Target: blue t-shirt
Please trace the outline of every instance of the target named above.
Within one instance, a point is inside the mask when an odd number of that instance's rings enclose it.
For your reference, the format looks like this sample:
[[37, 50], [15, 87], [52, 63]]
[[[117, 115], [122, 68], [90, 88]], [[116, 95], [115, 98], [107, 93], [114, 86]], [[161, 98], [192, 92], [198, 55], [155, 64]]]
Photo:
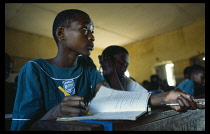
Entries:
[[61, 101], [66, 96], [58, 89], [58, 85], [64, 88], [69, 94], [74, 95], [78, 95], [83, 96], [86, 101], [90, 101], [95, 95], [94, 90], [96, 85], [101, 82], [104, 81], [104, 77], [98, 72], [95, 65], [90, 57], [84, 56], [78, 56], [77, 65], [70, 67], [65, 68], [56, 66], [51, 64], [45, 60], [40, 58], [32, 60], [28, 62], [22, 67], [18, 76], [18, 85], [12, 117], [13, 118], [11, 126], [11, 130], [13, 131], [21, 130], [27, 130], [32, 122], [40, 118]]
[[175, 88], [179, 88], [186, 93], [192, 95], [190, 96], [194, 96], [194, 82], [191, 80], [187, 79], [183, 81]]

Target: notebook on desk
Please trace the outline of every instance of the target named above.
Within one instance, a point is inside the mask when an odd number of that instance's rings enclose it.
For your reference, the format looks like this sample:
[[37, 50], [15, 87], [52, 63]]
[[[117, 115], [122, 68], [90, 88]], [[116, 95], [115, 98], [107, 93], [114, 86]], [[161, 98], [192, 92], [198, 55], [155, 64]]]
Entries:
[[106, 86], [101, 86], [95, 97], [94, 97], [89, 105], [89, 111], [91, 112], [92, 116], [88, 116], [70, 117], [61, 117], [57, 118], [57, 121], [65, 121], [84, 120], [135, 120], [140, 116], [144, 114], [147, 110], [148, 98], [149, 100], [150, 93], [146, 92], [138, 92], [122, 91], [109, 88], [105, 87]]

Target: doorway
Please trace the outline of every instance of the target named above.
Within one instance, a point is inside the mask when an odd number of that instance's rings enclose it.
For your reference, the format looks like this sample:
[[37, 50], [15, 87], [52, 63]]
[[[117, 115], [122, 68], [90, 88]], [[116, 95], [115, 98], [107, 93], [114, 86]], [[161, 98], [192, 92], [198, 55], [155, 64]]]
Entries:
[[160, 65], [155, 66], [155, 70], [157, 75], [159, 75], [159, 77], [163, 80], [167, 80], [169, 86], [176, 86], [176, 82], [174, 72], [174, 64], [171, 62], [166, 62], [168, 63], [164, 63]]

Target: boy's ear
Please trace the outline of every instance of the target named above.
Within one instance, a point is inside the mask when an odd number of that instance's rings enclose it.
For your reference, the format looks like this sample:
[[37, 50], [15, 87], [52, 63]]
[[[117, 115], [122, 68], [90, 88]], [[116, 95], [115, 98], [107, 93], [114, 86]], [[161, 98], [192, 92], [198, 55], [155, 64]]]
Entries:
[[65, 39], [64, 28], [63, 27], [59, 27], [56, 32], [57, 38], [60, 40], [64, 40]]

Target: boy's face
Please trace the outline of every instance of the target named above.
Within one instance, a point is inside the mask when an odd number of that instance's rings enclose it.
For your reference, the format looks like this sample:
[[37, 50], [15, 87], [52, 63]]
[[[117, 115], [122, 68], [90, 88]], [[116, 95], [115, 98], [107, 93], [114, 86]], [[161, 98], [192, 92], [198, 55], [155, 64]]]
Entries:
[[196, 82], [198, 84], [204, 84], [205, 80], [205, 72], [203, 71], [200, 72], [195, 74], [193, 74], [193, 78], [194, 82]]
[[126, 71], [129, 64], [130, 59], [129, 58], [128, 54], [121, 52], [121, 53], [114, 55], [114, 61], [116, 68], [116, 69], [118, 76], [120, 79], [124, 77], [125, 71]]
[[77, 55], [83, 55], [88, 56], [90, 55], [92, 50], [93, 50], [94, 46], [93, 41], [94, 43], [94, 35], [93, 37], [94, 30], [94, 26], [92, 20], [87, 16], [82, 15], [81, 17], [80, 15], [78, 21], [72, 22], [71, 27], [67, 28], [66, 27], [64, 31], [65, 39], [60, 41], [62, 42], [62, 44], [73, 53]]

